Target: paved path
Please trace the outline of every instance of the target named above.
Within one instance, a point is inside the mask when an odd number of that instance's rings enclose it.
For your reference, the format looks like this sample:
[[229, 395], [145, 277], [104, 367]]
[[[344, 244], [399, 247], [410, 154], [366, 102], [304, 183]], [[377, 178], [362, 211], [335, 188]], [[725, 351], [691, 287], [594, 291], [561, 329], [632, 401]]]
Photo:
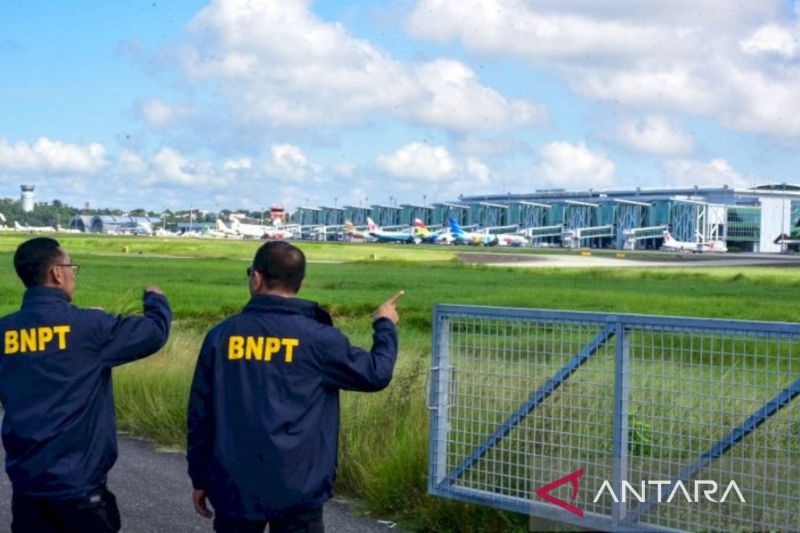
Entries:
[[[183, 454], [156, 451], [150, 443], [127, 437], [119, 437], [119, 459], [110, 474], [109, 487], [116, 495], [122, 518], [122, 531], [139, 533], [204, 532], [212, 531], [212, 521], [204, 519], [195, 514], [191, 502], [191, 487], [186, 471], [186, 462]], [[332, 499], [325, 507], [324, 518], [326, 530], [330, 532], [359, 533], [393, 533], [400, 530], [370, 518], [355, 516], [344, 502]], [[11, 519], [10, 509], [11, 489], [9, 480], [3, 471], [0, 484], [0, 531], [9, 531]], [[5, 458], [0, 446], [0, 458], [3, 462]]]
[[800, 256], [777, 256], [773, 255], [766, 257], [762, 254], [737, 254], [733, 255], [715, 254], [687, 254], [676, 259], [659, 261], [645, 259], [632, 253], [631, 257], [620, 258], [603, 255], [551, 254], [523, 254], [466, 252], [458, 254], [463, 263], [477, 263], [495, 267], [532, 268], [672, 268], [687, 267], [694, 268], [717, 267], [745, 267], [800, 266]]

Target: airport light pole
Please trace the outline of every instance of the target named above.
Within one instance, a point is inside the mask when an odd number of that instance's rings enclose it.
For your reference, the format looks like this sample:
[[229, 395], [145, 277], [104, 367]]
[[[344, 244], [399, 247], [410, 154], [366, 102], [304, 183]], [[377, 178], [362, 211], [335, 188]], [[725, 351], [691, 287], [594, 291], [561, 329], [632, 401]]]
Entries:
[[784, 254], [786, 251], [786, 241], [788, 236], [786, 234], [785, 212], [786, 210], [786, 185], [785, 181], [782, 185], [781, 222], [781, 254]]

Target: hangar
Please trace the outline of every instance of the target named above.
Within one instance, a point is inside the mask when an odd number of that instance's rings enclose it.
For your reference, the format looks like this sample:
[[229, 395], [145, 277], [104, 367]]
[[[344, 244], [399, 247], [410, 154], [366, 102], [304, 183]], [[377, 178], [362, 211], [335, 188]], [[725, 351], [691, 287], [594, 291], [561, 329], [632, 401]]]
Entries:
[[154, 217], [113, 215], [76, 215], [70, 221], [69, 228], [84, 232], [99, 233], [122, 234], [151, 234], [153, 225], [160, 223], [160, 217]]

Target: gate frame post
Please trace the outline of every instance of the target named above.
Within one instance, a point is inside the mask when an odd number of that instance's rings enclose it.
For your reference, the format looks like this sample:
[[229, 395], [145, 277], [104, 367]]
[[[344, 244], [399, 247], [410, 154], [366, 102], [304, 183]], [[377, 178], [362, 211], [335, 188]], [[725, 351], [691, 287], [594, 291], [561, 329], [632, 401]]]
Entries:
[[[613, 454], [612, 463], [613, 487], [617, 494], [622, 494], [622, 482], [627, 479], [629, 464], [628, 452], [629, 430], [628, 423], [629, 393], [628, 372], [630, 351], [628, 333], [620, 318], [616, 318], [615, 384], [614, 414], [613, 433]], [[627, 513], [627, 503], [621, 501], [613, 503], [612, 510], [612, 524], [619, 525]]]
[[[429, 396], [430, 421], [429, 438], [430, 456], [434, 458], [429, 470], [429, 491], [439, 486], [446, 477], [448, 472], [447, 460], [448, 452], [449, 419], [448, 392], [450, 377], [449, 357], [450, 345], [450, 330], [451, 318], [444, 313], [440, 314], [436, 305], [434, 308], [432, 362]], [[436, 440], [436, 435], [440, 436], [440, 440]]]

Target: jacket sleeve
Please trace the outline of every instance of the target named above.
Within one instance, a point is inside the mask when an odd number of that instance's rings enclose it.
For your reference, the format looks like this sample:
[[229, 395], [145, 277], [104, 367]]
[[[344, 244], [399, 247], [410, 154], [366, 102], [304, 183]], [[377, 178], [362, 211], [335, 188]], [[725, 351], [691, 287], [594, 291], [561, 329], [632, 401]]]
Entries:
[[168, 300], [162, 295], [151, 292], [145, 292], [143, 296], [144, 316], [116, 316], [104, 313], [97, 317], [99, 322], [99, 338], [101, 359], [109, 366], [116, 366], [142, 358], [152, 354], [159, 350], [167, 341], [171, 324], [172, 315]]
[[334, 329], [332, 337], [324, 346], [325, 352], [320, 360], [324, 384], [330, 387], [348, 390], [363, 391], [377, 391], [383, 389], [390, 383], [398, 351], [398, 340], [396, 328], [392, 320], [381, 318], [373, 323], [373, 345], [369, 352], [357, 347], [351, 346], [346, 336]]
[[188, 429], [187, 434], [187, 450], [188, 472], [194, 489], [203, 490], [207, 489], [208, 473], [208, 466], [212, 452], [214, 436], [213, 404], [212, 399], [212, 368], [214, 356], [214, 348], [210, 332], [205, 339], [198, 358], [191, 387], [189, 398], [187, 420]]

